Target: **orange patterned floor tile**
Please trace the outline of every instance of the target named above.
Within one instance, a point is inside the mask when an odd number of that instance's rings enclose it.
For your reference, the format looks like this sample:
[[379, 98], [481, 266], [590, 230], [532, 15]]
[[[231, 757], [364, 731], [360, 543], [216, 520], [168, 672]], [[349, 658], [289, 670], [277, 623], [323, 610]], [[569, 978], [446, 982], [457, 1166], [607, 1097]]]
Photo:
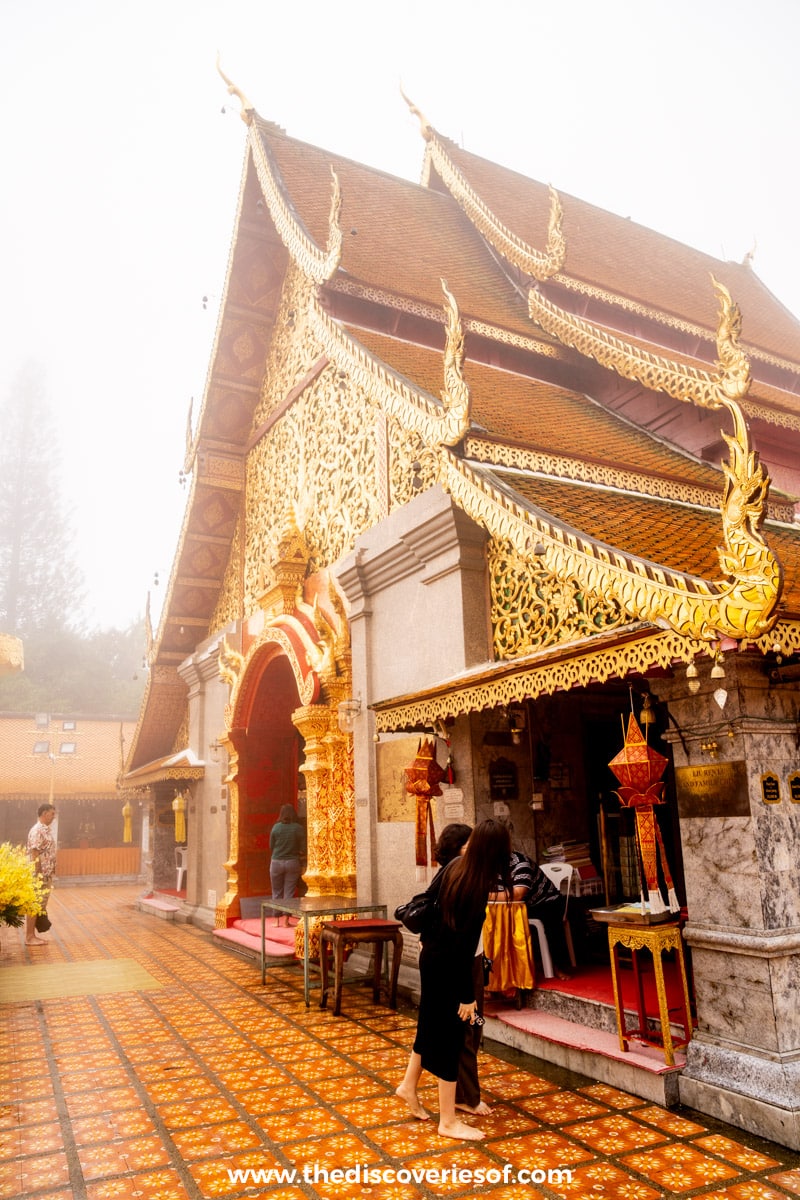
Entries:
[[635, 1178], [612, 1163], [606, 1162], [596, 1162], [586, 1165], [579, 1165], [572, 1169], [570, 1178], [551, 1176], [546, 1185], [557, 1195], [570, 1200], [581, 1200], [589, 1196], [598, 1200], [663, 1200], [663, 1192], [652, 1187]]
[[63, 1152], [28, 1157], [17, 1160], [19, 1170], [20, 1194], [24, 1196], [43, 1188], [60, 1188], [69, 1184], [69, 1170], [66, 1156]]
[[431, 1120], [425, 1121], [414, 1120], [370, 1129], [366, 1136], [382, 1150], [396, 1159], [429, 1152], [439, 1147], [440, 1139], [437, 1131], [438, 1121], [435, 1113]]
[[544, 1123], [551, 1124], [560, 1124], [570, 1121], [607, 1114], [609, 1109], [577, 1093], [555, 1091], [539, 1096], [528, 1097], [517, 1102], [518, 1107]]
[[125, 1178], [102, 1180], [87, 1184], [86, 1192], [88, 1200], [186, 1200], [187, 1193], [179, 1174], [175, 1169], [140, 1173]]
[[[476, 1172], [502, 1171], [497, 1162], [481, 1150], [478, 1143], [470, 1142], [454, 1143], [451, 1139], [437, 1138], [442, 1149], [440, 1153], [417, 1158], [404, 1165], [409, 1171], [424, 1172], [424, 1188], [437, 1196], [457, 1194], [470, 1195], [470, 1183], [462, 1173], [468, 1172], [473, 1180]], [[526, 1186], [524, 1196], [542, 1194]], [[518, 1190], [517, 1200], [521, 1197]], [[484, 1191], [481, 1184], [481, 1196]]]
[[189, 1172], [205, 1197], [212, 1197], [234, 1194], [245, 1189], [252, 1189], [253, 1184], [248, 1182], [232, 1183], [229, 1172], [254, 1172], [280, 1169], [282, 1165], [266, 1148], [255, 1152], [234, 1155], [223, 1158], [189, 1164]]
[[331, 1103], [364, 1097], [371, 1095], [385, 1095], [387, 1091], [387, 1086], [381, 1082], [375, 1081], [364, 1075], [351, 1075], [335, 1078], [309, 1081], [309, 1086], [325, 1101]]
[[592, 1159], [596, 1156], [583, 1145], [555, 1133], [547, 1131], [537, 1131], [519, 1137], [492, 1142], [491, 1147], [492, 1151], [502, 1156], [518, 1168], [547, 1170], [555, 1168], [572, 1167], [576, 1164]]
[[276, 1112], [284, 1112], [291, 1109], [302, 1108], [314, 1103], [314, 1096], [298, 1084], [288, 1084], [278, 1087], [260, 1088], [238, 1093], [237, 1102], [245, 1108], [250, 1115], [261, 1117]]
[[800, 1168], [782, 1172], [768, 1176], [768, 1182], [784, 1188], [790, 1195], [800, 1195]]
[[89, 1092], [79, 1093], [67, 1096], [67, 1106], [71, 1116], [89, 1116], [101, 1112], [108, 1112], [112, 1110], [138, 1106], [141, 1102], [138, 1094], [134, 1088], [130, 1086], [122, 1088], [105, 1089]]
[[687, 1144], [678, 1143], [630, 1155], [620, 1160], [622, 1166], [635, 1170], [663, 1189], [679, 1194], [697, 1188], [730, 1179], [738, 1173], [734, 1168], [706, 1156]]
[[294, 1143], [285, 1153], [295, 1166], [301, 1168], [308, 1165], [328, 1170], [346, 1165], [354, 1166], [358, 1163], [373, 1163], [380, 1160], [379, 1154], [360, 1139], [351, 1134], [326, 1137]]
[[749, 1148], [731, 1139], [721, 1135], [717, 1134], [694, 1139], [692, 1144], [709, 1151], [743, 1169], [754, 1172], [781, 1165], [776, 1160]]
[[673, 1136], [680, 1137], [687, 1137], [706, 1132], [706, 1127], [700, 1125], [669, 1110], [663, 1109], [656, 1105], [652, 1105], [644, 1108], [637, 1108], [635, 1114], [636, 1120], [642, 1120]]
[[613, 1108], [626, 1109], [642, 1104], [638, 1098], [618, 1089], [605, 1084], [595, 1084], [577, 1089], [579, 1092]]
[[756, 1181], [747, 1181], [716, 1191], [703, 1193], [703, 1200], [786, 1200], [786, 1194], [782, 1191], [778, 1191], [766, 1184]]
[[319, 1106], [314, 1106], [309, 1108], [299, 1109], [289, 1113], [277, 1113], [271, 1116], [264, 1116], [259, 1123], [265, 1133], [271, 1140], [289, 1145], [297, 1141], [320, 1135], [345, 1132], [347, 1127], [343, 1121]]
[[[492, 1112], [485, 1116], [476, 1116], [474, 1120], [485, 1134], [487, 1139], [494, 1139], [512, 1134], [529, 1132], [542, 1128], [542, 1122], [528, 1112], [519, 1110], [510, 1106], [501, 1103], [490, 1105]], [[473, 1119], [468, 1113], [469, 1120]]]
[[156, 1106], [161, 1119], [168, 1129], [188, 1128], [204, 1124], [211, 1124], [235, 1119], [238, 1115], [237, 1111], [228, 1103], [216, 1095], [210, 1098]]
[[656, 1144], [663, 1144], [666, 1136], [652, 1127], [643, 1125], [621, 1114], [615, 1114], [569, 1125], [565, 1131], [573, 1138], [587, 1145], [597, 1153], [609, 1156]]
[[500, 1074], [481, 1080], [481, 1091], [487, 1093], [486, 1100], [491, 1103], [489, 1096], [507, 1100], [554, 1091], [554, 1084], [535, 1075], [519, 1072]]
[[393, 1094], [338, 1103], [334, 1106], [337, 1112], [357, 1128], [366, 1129], [406, 1118], [408, 1114], [407, 1106]]

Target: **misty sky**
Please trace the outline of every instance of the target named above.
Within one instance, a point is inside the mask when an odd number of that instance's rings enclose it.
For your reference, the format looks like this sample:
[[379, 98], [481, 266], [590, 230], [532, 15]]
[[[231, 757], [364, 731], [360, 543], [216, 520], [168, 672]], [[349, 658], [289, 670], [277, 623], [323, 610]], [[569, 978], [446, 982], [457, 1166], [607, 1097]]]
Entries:
[[717, 256], [740, 261], [755, 245], [754, 270], [787, 306], [800, 315], [796, 155], [800, 78], [796, 63], [800, 8], [794, 1], [594, 0], [393, 3], [248, 0], [103, 0], [0, 0], [0, 143], [4, 185], [0, 192], [0, 263], [2, 267], [0, 386], [4, 395], [23, 364], [33, 357], [45, 370], [64, 451], [63, 483], [90, 595], [92, 622], [122, 626], [142, 612], [150, 588], [157, 617], [186, 501], [178, 481], [190, 395], [199, 411], [230, 243], [246, 133], [214, 67], [218, 49], [225, 69], [261, 113], [297, 137], [410, 179], [418, 179], [424, 145], [399, 93], [400, 83], [439, 130], [474, 151]]

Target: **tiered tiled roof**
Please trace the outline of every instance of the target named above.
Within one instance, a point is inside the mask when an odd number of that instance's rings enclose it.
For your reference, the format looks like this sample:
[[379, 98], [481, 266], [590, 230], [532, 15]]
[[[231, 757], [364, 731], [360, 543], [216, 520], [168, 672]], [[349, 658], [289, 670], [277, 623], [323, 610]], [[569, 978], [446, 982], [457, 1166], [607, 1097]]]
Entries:
[[[466, 336], [465, 378], [472, 395], [469, 430], [453, 451], [479, 477], [499, 479], [518, 501], [627, 555], [716, 581], [722, 574], [715, 550], [723, 539], [718, 503], [725, 483], [719, 470], [606, 410], [607, 397], [659, 407], [665, 397], [602, 366], [536, 325], [527, 311], [528, 279], [492, 247], [432, 168], [426, 186], [416, 185], [297, 141], [254, 115], [224, 298], [203, 404], [187, 465], [193, 475], [187, 513], [153, 654], [154, 668], [130, 766], [139, 767], [174, 750], [186, 692], [175, 668], [208, 633], [241, 503], [247, 448], [285, 273], [294, 254], [302, 267], [302, 246], [315, 256], [319, 301], [336, 327], [360, 345], [378, 369], [384, 363], [436, 402], [443, 388], [443, 279], [457, 302]], [[718, 305], [710, 274], [726, 284], [744, 314], [743, 345], [751, 356], [753, 382], [745, 410], [800, 444], [800, 325], [767, 291], [750, 268], [717, 260], [573, 197], [561, 196], [567, 257], [557, 273], [540, 285], [552, 302], [675, 362], [715, 374]], [[551, 198], [545, 186], [439, 140], [479, 198], [514, 235], [540, 250], [546, 245]], [[783, 560], [785, 610], [800, 616], [800, 529], [791, 527], [791, 499], [775, 495], [770, 512], [785, 524], [767, 524], [768, 540]], [[337, 263], [331, 221], [333, 171], [340, 190], [341, 253]], [[701, 414], [714, 438], [732, 432], [729, 413], [717, 409]]]

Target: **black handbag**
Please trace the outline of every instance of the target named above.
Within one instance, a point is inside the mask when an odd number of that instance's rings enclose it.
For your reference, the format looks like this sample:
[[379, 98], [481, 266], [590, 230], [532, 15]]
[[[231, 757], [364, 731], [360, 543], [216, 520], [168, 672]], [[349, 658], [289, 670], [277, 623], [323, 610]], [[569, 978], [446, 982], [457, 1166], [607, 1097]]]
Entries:
[[37, 932], [42, 933], [49, 931], [52, 925], [52, 924], [46, 912], [42, 912], [37, 915], [35, 919], [35, 928]]
[[423, 934], [430, 928], [433, 923], [437, 902], [436, 897], [427, 892], [423, 892], [414, 896], [407, 902], [397, 907], [394, 914], [395, 919], [400, 921], [411, 932], [417, 934]]

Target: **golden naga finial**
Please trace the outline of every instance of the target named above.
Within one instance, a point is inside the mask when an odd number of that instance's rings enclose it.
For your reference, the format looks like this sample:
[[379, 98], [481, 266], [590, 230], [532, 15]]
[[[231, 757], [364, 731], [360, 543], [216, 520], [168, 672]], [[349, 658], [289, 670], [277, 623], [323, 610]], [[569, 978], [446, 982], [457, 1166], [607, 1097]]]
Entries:
[[401, 84], [400, 92], [403, 99], [406, 103], [412, 115], [416, 116], [420, 123], [420, 130], [423, 137], [427, 142], [432, 138], [434, 131], [431, 124], [421, 111], [414, 104], [405, 93]]
[[[459, 440], [468, 430], [470, 417], [471, 394], [463, 373], [463, 366], [465, 354], [463, 328], [457, 303], [446, 282], [442, 277], [441, 282], [445, 297], [446, 337], [444, 356], [444, 388], [440, 394], [449, 416], [448, 425], [456, 424], [457, 436], [455, 440]], [[453, 430], [451, 430], [445, 444], [454, 444]]]
[[749, 390], [751, 379], [749, 359], [739, 345], [742, 323], [741, 313], [738, 304], [733, 301], [730, 293], [725, 285], [718, 281], [712, 274], [711, 278], [713, 286], [720, 300], [720, 309], [716, 341], [718, 358], [717, 363], [719, 370], [719, 386], [727, 399], [737, 401], [743, 399]]
[[238, 99], [241, 105], [240, 117], [249, 126], [252, 122], [255, 109], [245, 95], [225, 74], [222, 70], [220, 64], [220, 56], [218, 51], [216, 61], [216, 69], [227, 86], [228, 93]]

